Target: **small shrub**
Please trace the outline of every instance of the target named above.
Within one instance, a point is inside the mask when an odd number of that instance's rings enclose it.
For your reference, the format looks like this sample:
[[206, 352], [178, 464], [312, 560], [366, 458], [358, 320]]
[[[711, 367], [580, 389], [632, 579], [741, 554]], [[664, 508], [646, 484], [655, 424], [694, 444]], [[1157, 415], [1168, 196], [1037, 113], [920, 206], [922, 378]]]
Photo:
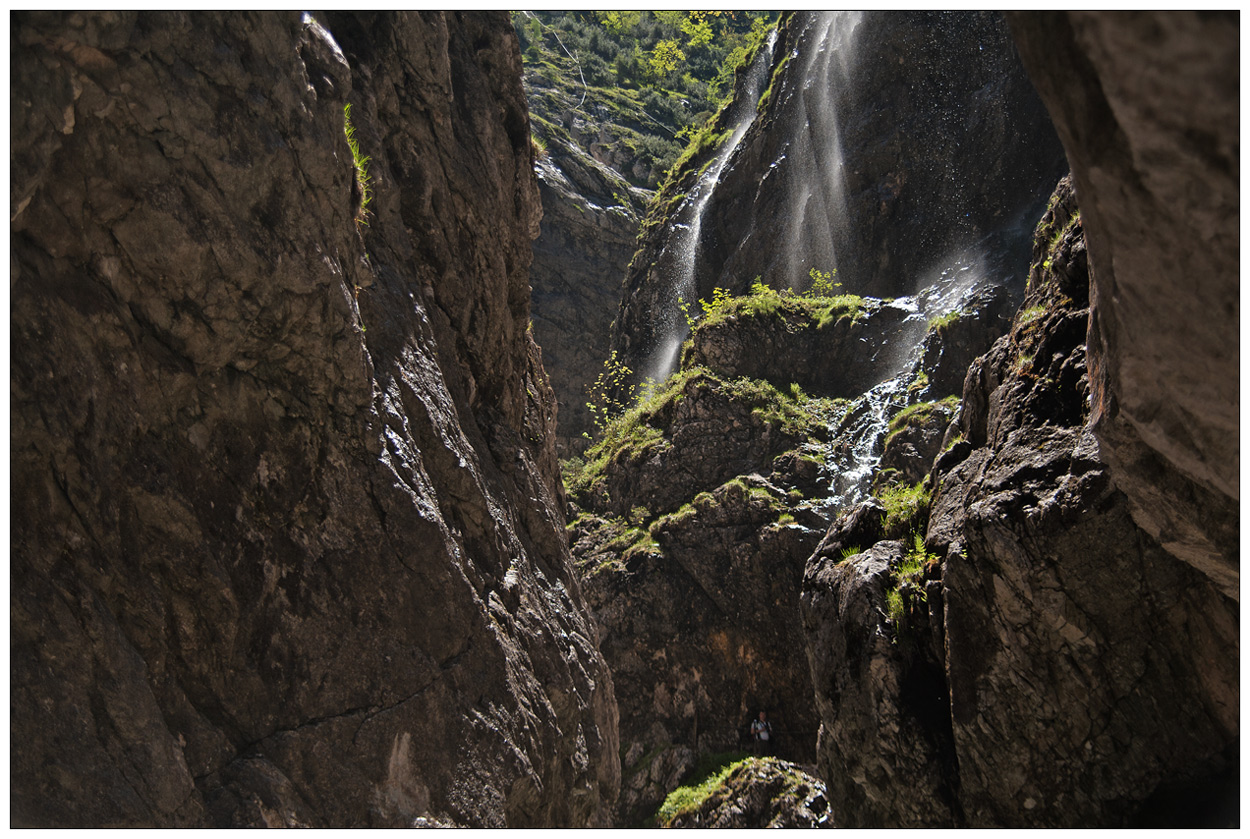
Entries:
[[809, 270], [811, 283], [805, 296], [812, 298], [833, 297], [835, 288], [841, 287], [842, 283], [834, 283], [833, 278], [838, 270], [822, 271], [814, 267]]
[[883, 530], [886, 538], [897, 538], [918, 528], [919, 521], [926, 515], [930, 501], [929, 494], [923, 481], [910, 487], [900, 485], [887, 488], [881, 491], [879, 498], [886, 510], [883, 520]]
[[893, 584], [886, 594], [887, 617], [894, 629], [894, 644], [908, 637], [908, 612], [927, 602], [925, 578], [928, 568], [938, 561], [938, 557], [928, 551], [922, 534], [918, 531], [912, 531], [909, 548], [893, 570]]
[[604, 368], [593, 383], [586, 388], [590, 400], [586, 404], [597, 429], [602, 432], [611, 421], [622, 414], [632, 401], [636, 387], [628, 383], [633, 371], [620, 361], [614, 349], [604, 364]]

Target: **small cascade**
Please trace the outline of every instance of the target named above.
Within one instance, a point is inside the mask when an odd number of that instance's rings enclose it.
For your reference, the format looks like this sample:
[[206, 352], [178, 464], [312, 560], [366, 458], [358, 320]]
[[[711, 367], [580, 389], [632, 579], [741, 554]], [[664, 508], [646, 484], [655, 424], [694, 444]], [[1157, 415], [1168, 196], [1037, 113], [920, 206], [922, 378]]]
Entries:
[[765, 49], [760, 50], [751, 67], [743, 91], [730, 105], [729, 123], [732, 133], [722, 144], [716, 156], [703, 172], [679, 209], [678, 216], [690, 221], [674, 224], [674, 233], [661, 257], [674, 267], [667, 294], [668, 298], [659, 335], [659, 343], [643, 373], [656, 381], [663, 381], [675, 370], [681, 345], [689, 335], [689, 328], [681, 304], [696, 305], [699, 296], [695, 280], [696, 266], [700, 251], [703, 216], [723, 173], [739, 144], [757, 116], [757, 105], [771, 66], [777, 34], [775, 28], [769, 35]]
[[882, 456], [891, 418], [908, 405], [926, 399], [925, 388], [917, 383], [924, 338], [931, 320], [962, 310], [968, 301], [995, 281], [985, 270], [983, 259], [970, 252], [956, 257], [916, 294], [881, 304], [903, 309], [907, 314], [895, 373], [855, 399], [850, 409], [830, 428], [832, 441], [825, 462], [831, 490], [819, 508], [832, 519], [868, 496], [872, 480]]

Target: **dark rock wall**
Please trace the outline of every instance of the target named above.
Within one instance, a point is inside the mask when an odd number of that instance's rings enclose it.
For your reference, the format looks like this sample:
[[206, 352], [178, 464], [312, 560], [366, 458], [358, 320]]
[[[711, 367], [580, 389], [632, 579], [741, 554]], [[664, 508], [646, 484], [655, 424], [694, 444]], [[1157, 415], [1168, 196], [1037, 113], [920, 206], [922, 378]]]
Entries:
[[1030, 294], [1011, 334], [969, 370], [960, 427], [972, 448], [960, 463], [961, 448], [935, 467], [936, 494], [928, 534], [931, 545], [946, 554], [943, 578], [947, 672], [962, 803], [968, 823], [976, 825], [1125, 825], [1147, 816], [1153, 806], [1182, 789], [1203, 790], [1188, 803], [1148, 817], [1147, 824], [1193, 825], [1228, 818], [1228, 794], [1235, 788], [1238, 717], [1238, 607], [1210, 581], [1169, 554], [1132, 520], [1130, 501], [1119, 489], [1091, 431], [1085, 338], [1089, 301], [1083, 221], [1065, 181], [1058, 201], [1041, 225]]
[[596, 427], [586, 404], [591, 397], [586, 390], [602, 372], [610, 351], [609, 338], [620, 297], [621, 282], [635, 249], [640, 217], [649, 193], [630, 185], [619, 174], [558, 137], [553, 139], [536, 167], [544, 215], [539, 236], [534, 243], [534, 259], [530, 275], [533, 288], [533, 319], [535, 339], [543, 349], [543, 361], [557, 399], [557, 443], [562, 455], [581, 453], [590, 443], [582, 434], [594, 434]]
[[1085, 340], [1089, 314], [1089, 274], [1082, 216], [1066, 179], [1038, 228], [1028, 295], [1010, 333], [970, 367], [960, 413], [930, 476], [934, 492], [925, 538], [927, 551], [942, 561], [926, 569], [924, 608], [895, 618], [887, 606], [887, 589], [900, 587], [898, 543], [883, 541], [858, 556], [842, 559], [847, 549], [879, 538], [854, 515], [836, 526], [808, 564], [802, 597], [821, 723], [820, 758], [839, 826], [1191, 826], [1236, 824], [1238, 729], [1238, 607], [1215, 583], [1170, 554], [1132, 519], [1130, 499], [1118, 489], [1090, 427], [1090, 387]]
[[1199, 569], [1230, 597], [1239, 597], [1239, 14], [1232, 12], [1017, 14], [1009, 18], [1025, 65], [1052, 115], [1070, 160], [1088, 234], [1093, 286], [1089, 349], [1095, 432], [1115, 483], [1131, 500], [1134, 520], [1173, 554]]
[[[497, 826], [601, 824], [619, 780], [613, 688], [569, 563], [553, 444], [553, 400], [527, 328], [529, 248], [540, 218], [516, 42], [505, 15], [331, 15], [324, 22], [338, 42], [295, 14], [31, 14], [12, 19], [11, 271], [11, 807], [16, 826], [407, 825], [417, 820]], [[365, 227], [353, 223], [352, 161], [343, 132], [347, 101], [377, 192]]]

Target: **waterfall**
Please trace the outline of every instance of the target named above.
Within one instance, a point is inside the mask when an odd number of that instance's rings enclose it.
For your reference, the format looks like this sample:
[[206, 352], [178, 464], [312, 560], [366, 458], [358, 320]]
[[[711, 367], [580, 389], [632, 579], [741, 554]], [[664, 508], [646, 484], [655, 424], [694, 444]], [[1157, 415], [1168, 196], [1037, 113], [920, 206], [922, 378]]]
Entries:
[[676, 368], [681, 345], [689, 335], [689, 327], [680, 305], [696, 306], [699, 295], [695, 279], [700, 250], [703, 216], [724, 171], [740, 143], [757, 116], [757, 105], [771, 66], [777, 32], [775, 28], [769, 35], [766, 45], [755, 58], [748, 72], [745, 85], [729, 106], [728, 120], [730, 135], [721, 145], [716, 155], [704, 170], [678, 210], [678, 217], [688, 219], [688, 223], [674, 223], [674, 233], [665, 247], [660, 261], [674, 266], [668, 285], [667, 298], [657, 347], [644, 369], [644, 375], [658, 382], [667, 378]]
[[794, 98], [793, 134], [785, 152], [785, 163], [790, 169], [788, 205], [790, 209], [784, 238], [786, 261], [785, 275], [793, 289], [806, 285], [811, 267], [826, 270], [837, 267], [835, 242], [844, 240], [850, 221], [846, 205], [844, 159], [837, 104], [851, 84], [855, 53], [855, 35], [863, 14], [858, 11], [832, 11], [818, 14], [801, 50], [796, 47], [789, 60], [802, 62], [801, 85]]
[[930, 321], [963, 309], [970, 299], [992, 282], [992, 276], [976, 249], [950, 256], [936, 275], [925, 277], [918, 293], [883, 304], [907, 311], [903, 338], [897, 348], [891, 375], [857, 398], [844, 416], [831, 424], [831, 442], [826, 456], [825, 468], [830, 487], [828, 497], [817, 505], [831, 518], [867, 497], [873, 476], [880, 462], [890, 421], [899, 411], [926, 395], [923, 387], [914, 387], [923, 349], [923, 342]]

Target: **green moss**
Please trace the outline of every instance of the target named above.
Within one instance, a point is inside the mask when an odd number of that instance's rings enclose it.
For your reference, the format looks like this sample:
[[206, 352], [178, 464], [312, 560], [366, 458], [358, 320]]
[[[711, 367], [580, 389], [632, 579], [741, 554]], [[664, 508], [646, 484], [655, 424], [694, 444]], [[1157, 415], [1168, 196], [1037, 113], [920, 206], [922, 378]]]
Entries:
[[794, 52], [787, 52], [785, 56], [777, 63], [770, 78], [769, 84], [767, 88], [761, 96], [757, 104], [757, 114], [762, 115], [767, 113], [774, 90], [786, 67]]
[[959, 397], [952, 395], [938, 401], [921, 402], [909, 406], [891, 418], [885, 443], [886, 448], [901, 433], [911, 427], [926, 424], [939, 415], [945, 418], [952, 417], [958, 407], [960, 401]]
[[945, 330], [953, 324], [966, 316], [964, 312], [957, 310], [930, 319], [928, 323], [927, 330], [931, 332], [940, 332]]
[[866, 300], [862, 296], [847, 294], [832, 297], [815, 299], [817, 328], [822, 329], [833, 323], [848, 318], [854, 322], [860, 319], [866, 312]]
[[857, 295], [843, 295], [810, 297], [797, 295], [789, 291], [780, 292], [757, 281], [748, 295], [732, 296], [720, 289], [712, 302], [703, 304], [704, 316], [697, 324], [697, 328], [713, 328], [728, 321], [744, 317], [751, 318], [782, 317], [793, 324], [821, 329], [844, 318], [859, 319], [867, 310], [867, 300]]
[[[744, 757], [742, 752], [704, 755], [684, 785], [670, 792], [657, 811], [653, 821], [660, 826], [666, 826], [677, 816], [697, 810], [707, 798], [719, 789], [727, 777], [739, 766], [756, 758]], [[721, 761], [710, 768], [706, 764]]]
[[1016, 324], [1017, 328], [1023, 328], [1027, 327], [1045, 315], [1047, 311], [1047, 307], [1043, 305], [1035, 305], [1024, 310], [1019, 313], [1016, 318]]

